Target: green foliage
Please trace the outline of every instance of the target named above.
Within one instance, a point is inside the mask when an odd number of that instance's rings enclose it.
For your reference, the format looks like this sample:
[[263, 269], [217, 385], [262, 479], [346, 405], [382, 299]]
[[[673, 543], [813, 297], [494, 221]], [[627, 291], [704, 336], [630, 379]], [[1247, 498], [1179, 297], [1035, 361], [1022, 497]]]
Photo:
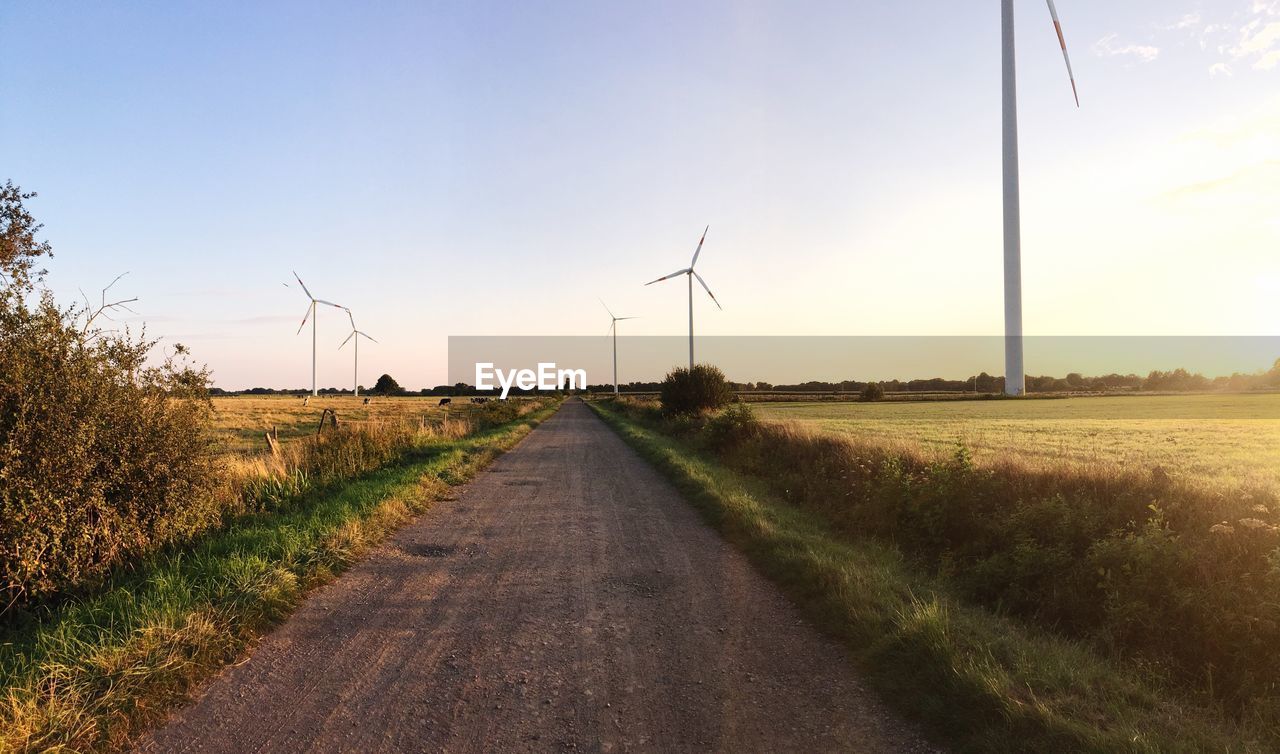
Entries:
[[25, 200], [37, 197], [34, 192], [23, 192], [9, 180], [0, 189], [0, 283], [5, 297], [25, 295], [44, 275], [44, 270], [34, 267], [40, 258], [53, 256], [49, 243], [36, 239], [42, 227], [26, 209], [24, 204]]
[[377, 395], [390, 396], [403, 394], [404, 391], [397, 381], [388, 374], [384, 374], [379, 377], [370, 393]]
[[692, 369], [676, 368], [666, 376], [660, 387], [661, 403], [663, 410], [669, 414], [695, 414], [720, 408], [729, 403], [733, 398], [733, 389], [721, 370], [711, 365], [697, 364]]
[[27, 301], [39, 277], [34, 260], [49, 254], [47, 244], [35, 241], [36, 226], [21, 204], [29, 196], [8, 184], [0, 193], [0, 272], [5, 282], [0, 297], [0, 585], [2, 606], [55, 592], [98, 576], [117, 563], [196, 532], [220, 518], [213, 492], [219, 482], [209, 428], [208, 372], [187, 363], [182, 346], [152, 366], [156, 341], [100, 329], [95, 319], [109, 309], [59, 308], [47, 290], [31, 305]]
[[872, 382], [867, 384], [860, 394], [861, 401], [872, 402], [883, 400], [885, 392], [880, 383]]
[[714, 448], [723, 449], [753, 437], [759, 432], [761, 425], [749, 405], [744, 403], [734, 403], [708, 421], [705, 428], [707, 443]]

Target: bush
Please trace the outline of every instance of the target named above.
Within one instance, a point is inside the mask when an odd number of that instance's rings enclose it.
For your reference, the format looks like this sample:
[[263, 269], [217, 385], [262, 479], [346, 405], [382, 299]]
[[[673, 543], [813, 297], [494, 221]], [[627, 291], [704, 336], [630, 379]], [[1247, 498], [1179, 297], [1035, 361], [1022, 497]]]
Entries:
[[32, 196], [7, 183], [0, 191], [0, 496], [0, 610], [8, 606], [92, 579], [126, 558], [187, 536], [220, 519], [214, 491], [219, 483], [211, 434], [206, 371], [185, 364], [185, 349], [180, 346], [158, 366], [147, 366], [156, 342], [101, 330], [94, 323], [111, 306], [61, 309], [47, 290], [40, 293], [34, 305], [28, 303], [43, 273], [34, 269], [34, 260], [50, 250], [34, 238], [40, 228], [22, 206]]
[[709, 421], [705, 427], [707, 443], [714, 449], [722, 450], [754, 437], [759, 432], [761, 424], [747, 403], [735, 403]]
[[884, 388], [878, 383], [872, 382], [867, 384], [865, 388], [861, 391], [860, 395], [861, 401], [872, 402], [883, 400], [885, 393]]
[[699, 364], [690, 369], [678, 368], [667, 375], [660, 387], [661, 406], [667, 414], [695, 414], [717, 409], [727, 405], [733, 398], [733, 390], [722, 371], [714, 366]]

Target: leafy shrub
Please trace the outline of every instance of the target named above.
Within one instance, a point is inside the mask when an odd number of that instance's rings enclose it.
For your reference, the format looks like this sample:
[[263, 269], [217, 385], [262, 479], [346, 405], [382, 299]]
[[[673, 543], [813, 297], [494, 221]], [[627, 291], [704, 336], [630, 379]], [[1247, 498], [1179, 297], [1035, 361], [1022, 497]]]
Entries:
[[35, 259], [49, 254], [48, 246], [34, 239], [40, 228], [22, 206], [26, 195], [10, 183], [0, 190], [0, 410], [0, 588], [4, 593], [0, 607], [54, 592], [100, 575], [120, 561], [196, 532], [220, 518], [214, 491], [219, 482], [209, 428], [208, 373], [185, 363], [182, 346], [157, 366], [147, 366], [156, 342], [98, 329], [90, 307], [61, 309], [46, 290], [28, 304], [43, 273], [34, 268]]
[[705, 426], [707, 443], [715, 449], [724, 449], [755, 436], [761, 425], [749, 405], [744, 403], [735, 403], [711, 419]]
[[860, 394], [861, 400], [867, 402], [874, 402], [883, 400], [885, 395], [883, 387], [878, 382], [869, 382], [863, 389]]
[[698, 364], [689, 369], [677, 368], [667, 375], [660, 387], [660, 399], [663, 410], [669, 414], [695, 414], [717, 409], [723, 407], [733, 399], [733, 390], [721, 370], [711, 365]]

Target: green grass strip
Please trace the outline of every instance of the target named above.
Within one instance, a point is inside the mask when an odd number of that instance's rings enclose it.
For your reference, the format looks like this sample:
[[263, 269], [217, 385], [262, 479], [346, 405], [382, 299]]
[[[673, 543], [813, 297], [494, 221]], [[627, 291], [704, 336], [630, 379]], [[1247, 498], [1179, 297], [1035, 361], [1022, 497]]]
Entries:
[[843, 642], [865, 678], [891, 704], [922, 723], [940, 743], [958, 751], [1034, 751], [1235, 752], [1272, 750], [1220, 715], [1176, 698], [1123, 663], [1107, 661], [1079, 644], [1037, 632], [955, 598], [942, 583], [911, 566], [896, 550], [870, 540], [840, 538], [819, 516], [786, 504], [757, 483], [595, 401], [590, 405], [629, 444], [663, 473], [720, 533], [748, 556], [758, 570], [776, 583], [820, 627]]
[[193, 684], [238, 658], [257, 637], [287, 616], [311, 589], [332, 579], [372, 546], [446, 494], [450, 485], [462, 484], [502, 452], [512, 447], [558, 407], [550, 406], [506, 425], [459, 440], [437, 441], [417, 447], [395, 463], [346, 483], [316, 491], [288, 510], [246, 517], [186, 548], [153, 556], [114, 577], [91, 595], [62, 604], [44, 619], [9, 631], [0, 646], [0, 679], [7, 691], [0, 703], [0, 751], [123, 750], [144, 727], [163, 718], [169, 708], [184, 701]]

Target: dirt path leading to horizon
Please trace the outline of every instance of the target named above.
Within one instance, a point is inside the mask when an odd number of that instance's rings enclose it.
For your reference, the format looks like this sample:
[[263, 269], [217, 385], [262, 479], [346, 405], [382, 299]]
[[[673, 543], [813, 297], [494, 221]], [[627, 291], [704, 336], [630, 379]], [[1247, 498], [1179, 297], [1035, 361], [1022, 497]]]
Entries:
[[404, 528], [339, 579], [317, 591], [243, 662], [204, 685], [196, 701], [140, 743], [144, 751], [189, 752], [628, 750], [755, 750], [930, 751], [914, 728], [884, 708], [859, 682], [841, 647], [811, 628], [784, 597], [700, 519], [676, 491], [580, 402], [571, 402], [449, 500]]

